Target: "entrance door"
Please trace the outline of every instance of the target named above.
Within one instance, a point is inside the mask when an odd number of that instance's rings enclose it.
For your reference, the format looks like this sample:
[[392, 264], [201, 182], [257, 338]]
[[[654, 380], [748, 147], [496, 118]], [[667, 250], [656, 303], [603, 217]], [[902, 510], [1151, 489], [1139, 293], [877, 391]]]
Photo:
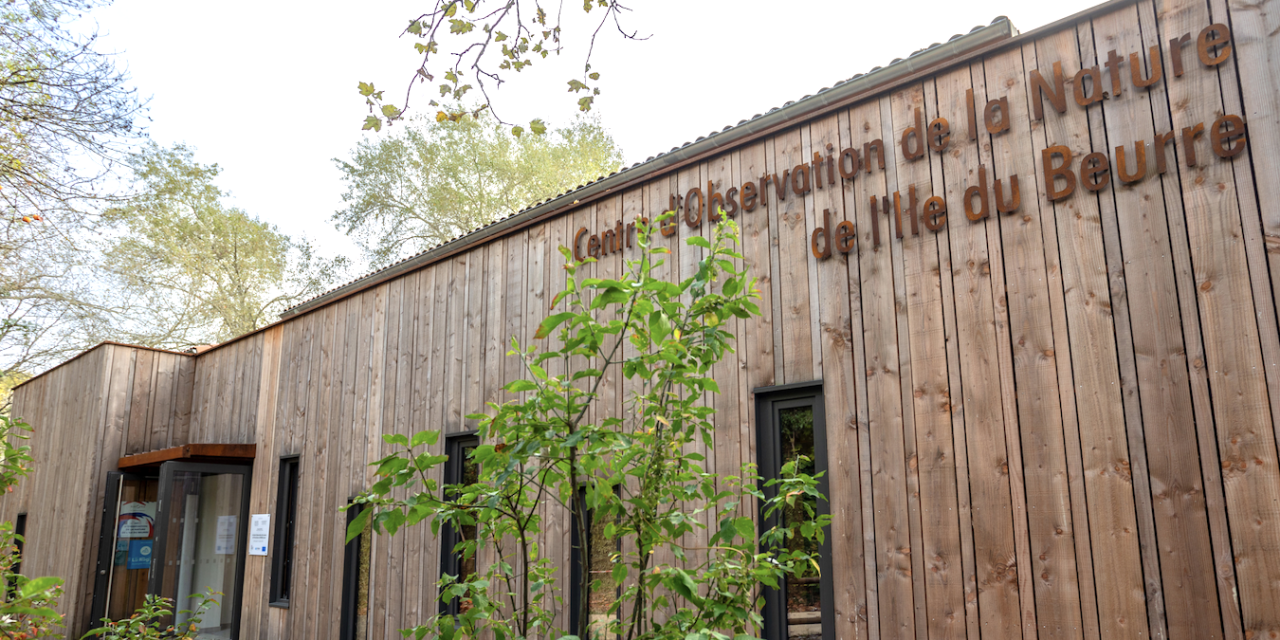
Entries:
[[185, 626], [192, 623], [189, 615], [181, 612], [197, 605], [190, 597], [212, 591], [222, 594], [212, 597], [218, 604], [207, 608], [198, 626], [199, 638], [234, 640], [238, 638], [241, 591], [246, 545], [250, 468], [246, 466], [206, 464], [172, 461], [161, 465], [159, 484], [158, 526], [148, 592], [172, 599], [178, 612], [172, 624]]
[[148, 588], [152, 553], [156, 530], [156, 512], [159, 486], [157, 478], [123, 472], [109, 472], [103, 508], [91, 619], [94, 628], [104, 616], [116, 620], [127, 618], [142, 605]]

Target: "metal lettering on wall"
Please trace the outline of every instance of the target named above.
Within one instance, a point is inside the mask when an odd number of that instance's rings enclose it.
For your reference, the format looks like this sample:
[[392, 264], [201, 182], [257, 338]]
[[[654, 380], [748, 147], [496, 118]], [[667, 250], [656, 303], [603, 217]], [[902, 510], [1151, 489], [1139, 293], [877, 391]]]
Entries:
[[[1052, 202], [1071, 197], [1079, 187], [1096, 193], [1111, 185], [1113, 172], [1120, 184], [1136, 183], [1151, 175], [1164, 175], [1170, 168], [1170, 145], [1181, 149], [1188, 168], [1204, 162], [1204, 146], [1220, 159], [1231, 160], [1246, 151], [1245, 121], [1240, 115], [1224, 114], [1206, 127], [1204, 121], [1178, 131], [1157, 132], [1150, 144], [1145, 139], [1115, 147], [1111, 158], [1104, 152], [1090, 152], [1077, 160], [1067, 146], [1054, 143], [1041, 151], [1040, 158], [1045, 197]], [[886, 169], [886, 143], [878, 138], [836, 152], [834, 145], [826, 144], [825, 153], [815, 150], [811, 161], [719, 191], [713, 182], [670, 197], [667, 211], [675, 213], [660, 226], [661, 236], [675, 236], [682, 220], [688, 228], [699, 228], [705, 219], [718, 223], [722, 214], [732, 218], [767, 206], [770, 187], [779, 201], [807, 195], [814, 190], [844, 188], [862, 172]], [[1045, 101], [1058, 114], [1067, 112], [1069, 99], [1082, 109], [1121, 96], [1125, 90], [1121, 66], [1127, 64], [1130, 90], [1148, 91], [1166, 79], [1160, 47], [1150, 47], [1145, 70], [1140, 52], [1130, 52], [1126, 57], [1111, 49], [1103, 65], [1079, 70], [1068, 80], [1060, 62], [1053, 63], [1047, 77], [1037, 68], [1027, 74], [1033, 120], [1044, 120]], [[869, 197], [869, 214], [889, 216], [894, 238], [942, 230], [948, 222], [948, 202], [936, 195], [920, 201], [915, 184], [908, 186], [905, 195], [900, 192]], [[976, 170], [977, 181], [964, 189], [961, 208], [969, 222], [981, 222], [993, 214], [1009, 215], [1021, 209], [1021, 182], [1018, 175], [992, 176], [984, 164]], [[1181, 78], [1194, 64], [1190, 44], [1195, 39], [1194, 56], [1201, 66], [1212, 68], [1228, 61], [1233, 51], [1228, 25], [1212, 24], [1193, 36], [1188, 33], [1168, 41], [1171, 78]], [[937, 116], [926, 125], [918, 107], [898, 143], [905, 161], [923, 160], [929, 152], [943, 153], [950, 147], [953, 134], [949, 118]], [[575, 231], [572, 248], [575, 259], [597, 258], [634, 247], [635, 223], [620, 220], [594, 234], [584, 226]], [[1006, 96], [992, 99], [981, 107], [981, 125], [972, 90], [967, 90], [965, 121], [968, 141], [977, 141], [982, 134], [997, 136], [1009, 132], [1016, 112]], [[825, 209], [810, 239], [811, 254], [822, 260], [836, 253], [856, 252], [857, 236], [852, 220], [832, 220], [830, 211]], [[877, 248], [882, 242], [880, 224], [871, 224], [871, 244]]]

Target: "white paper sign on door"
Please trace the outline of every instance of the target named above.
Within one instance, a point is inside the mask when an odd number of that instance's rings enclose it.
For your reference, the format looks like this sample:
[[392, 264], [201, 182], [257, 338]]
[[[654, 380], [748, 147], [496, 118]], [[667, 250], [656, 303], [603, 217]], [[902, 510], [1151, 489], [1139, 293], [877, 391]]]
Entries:
[[270, 518], [270, 514], [251, 514], [251, 521], [249, 539], [249, 548], [248, 555], [255, 556], [266, 556], [269, 538]]
[[218, 516], [216, 536], [215, 554], [222, 555], [230, 555], [235, 553], [235, 543], [237, 528], [237, 516], [231, 515]]

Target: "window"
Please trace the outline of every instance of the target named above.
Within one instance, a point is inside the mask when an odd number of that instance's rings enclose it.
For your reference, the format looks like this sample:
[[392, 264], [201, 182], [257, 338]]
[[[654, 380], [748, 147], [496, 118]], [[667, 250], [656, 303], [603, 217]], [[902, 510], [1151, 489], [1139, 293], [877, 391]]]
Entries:
[[[12, 573], [17, 574], [21, 574], [22, 557], [27, 517], [26, 512], [17, 514], [15, 523], [13, 529], [13, 533], [15, 537], [13, 541], [15, 548], [14, 554], [17, 560], [11, 568]], [[16, 579], [11, 579], [7, 585], [7, 592], [11, 597], [17, 588]]]
[[279, 464], [278, 489], [276, 505], [275, 540], [275, 551], [272, 563], [272, 576], [269, 602], [271, 606], [288, 608], [291, 595], [296, 511], [298, 491], [298, 469], [299, 459], [296, 455], [281, 458]]
[[[811, 475], [827, 471], [824, 404], [820, 381], [755, 390], [759, 472], [764, 480], [779, 477], [782, 465], [803, 456], [809, 459], [800, 469]], [[830, 539], [829, 531], [822, 546], [810, 541], [795, 540], [789, 544], [807, 544], [809, 552], [819, 555], [820, 576], [811, 570], [783, 582], [780, 589], [764, 589], [765, 600], [763, 637], [767, 640], [834, 640], [834, 619]], [[802, 506], [795, 505], [761, 522], [762, 531], [774, 526], [778, 517], [785, 518], [789, 525], [806, 516]], [[829, 514], [829, 502], [820, 500], [814, 507], [819, 515]], [[823, 495], [830, 494], [825, 472], [819, 480], [819, 488]], [[761, 487], [767, 499], [776, 494], [776, 487]]]
[[[619, 539], [610, 539], [605, 535], [606, 527], [612, 520], [604, 517], [597, 518], [592, 510], [587, 512], [588, 532], [586, 544], [582, 544], [581, 537], [575, 522], [570, 522], [571, 544], [569, 634], [594, 640], [602, 638], [608, 619], [608, 611], [620, 596], [621, 585], [615, 583], [612, 576], [613, 554], [621, 550]], [[589, 579], [596, 584], [590, 591], [588, 633], [584, 635], [580, 633], [581, 623], [578, 617], [582, 599], [581, 578], [584, 567], [583, 557], [587, 558], [585, 569], [589, 572]], [[580, 487], [578, 497], [585, 502], [585, 488]], [[615, 495], [619, 492], [619, 488], [615, 487]]]
[[[451, 486], [471, 484], [479, 480], [479, 468], [471, 454], [480, 442], [473, 432], [456, 434], [446, 435], [445, 452], [448, 457], [443, 478], [445, 500], [451, 497]], [[442, 529], [440, 538], [441, 566], [441, 576], [454, 576], [464, 580], [476, 573], [476, 556], [467, 557], [455, 548], [459, 543], [476, 538], [477, 530], [475, 524], [456, 527], [447, 523]], [[459, 598], [441, 600], [440, 611], [451, 615], [463, 614], [469, 607], [469, 603]]]
[[15, 553], [18, 560], [11, 569], [14, 574], [21, 574], [22, 556], [24, 545], [24, 538], [26, 531], [27, 513], [20, 513], [16, 515], [16, 520], [13, 532], [15, 536], [14, 544], [16, 548]]
[[[342, 577], [341, 610], [339, 640], [353, 640], [365, 636], [363, 632], [368, 620], [370, 538], [372, 534], [367, 524], [365, 531], [360, 535], [345, 544], [343, 570]], [[343, 529], [343, 535], [367, 505], [361, 504], [349, 504], [346, 513], [346, 525]]]

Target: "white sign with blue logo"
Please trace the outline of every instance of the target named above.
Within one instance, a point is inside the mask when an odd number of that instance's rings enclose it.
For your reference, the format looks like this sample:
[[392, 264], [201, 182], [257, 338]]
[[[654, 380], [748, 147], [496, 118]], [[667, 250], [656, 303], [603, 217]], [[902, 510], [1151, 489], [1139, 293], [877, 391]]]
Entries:
[[270, 514], [252, 514], [251, 521], [249, 539], [249, 555], [260, 556], [266, 556], [268, 546], [270, 523]]

